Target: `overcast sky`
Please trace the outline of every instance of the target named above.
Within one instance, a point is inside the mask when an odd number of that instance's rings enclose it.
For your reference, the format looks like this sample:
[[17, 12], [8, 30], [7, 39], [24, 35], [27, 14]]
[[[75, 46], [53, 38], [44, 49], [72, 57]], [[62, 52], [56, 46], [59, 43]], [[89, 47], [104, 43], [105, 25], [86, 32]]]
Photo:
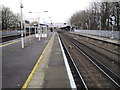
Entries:
[[[89, 1], [92, 1], [90, 0], [21, 0], [23, 4], [24, 8], [23, 7], [23, 12], [24, 18], [30, 19], [34, 19], [34, 21], [37, 17], [37, 13], [28, 13], [29, 11], [36, 12], [42, 12], [40, 13], [40, 17], [41, 19], [39, 20], [43, 21], [46, 20], [44, 21], [49, 22], [51, 21], [47, 18], [50, 17], [51, 17], [52, 22], [66, 22], [74, 12], [85, 9], [89, 4]], [[11, 8], [12, 11], [16, 13], [20, 13], [20, 0], [2, 0], [2, 4], [6, 6]], [[43, 13], [42, 10], [43, 11], [45, 10], [49, 11], [47, 13]]]

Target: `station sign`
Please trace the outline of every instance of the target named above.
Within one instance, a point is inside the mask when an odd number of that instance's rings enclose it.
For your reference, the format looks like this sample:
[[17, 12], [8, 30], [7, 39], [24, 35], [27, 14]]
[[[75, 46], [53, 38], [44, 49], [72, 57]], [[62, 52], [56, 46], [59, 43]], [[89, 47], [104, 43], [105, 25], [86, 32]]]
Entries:
[[109, 20], [111, 21], [109, 21], [111, 25], [115, 25], [116, 23], [116, 19], [115, 15], [110, 15]]

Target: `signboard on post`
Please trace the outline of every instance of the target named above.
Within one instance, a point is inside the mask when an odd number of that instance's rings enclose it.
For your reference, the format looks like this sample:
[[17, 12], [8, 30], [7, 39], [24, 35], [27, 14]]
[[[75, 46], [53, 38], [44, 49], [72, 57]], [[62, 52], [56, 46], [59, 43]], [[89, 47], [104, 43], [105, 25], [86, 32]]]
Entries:
[[111, 25], [115, 25], [116, 23], [116, 19], [115, 15], [110, 15], [110, 19], [109, 17], [110, 23]]
[[113, 33], [114, 26], [116, 23], [116, 19], [115, 15], [110, 15], [109, 21], [110, 19], [110, 24], [112, 25], [111, 38], [113, 39], [114, 38], [113, 35], [114, 31]]

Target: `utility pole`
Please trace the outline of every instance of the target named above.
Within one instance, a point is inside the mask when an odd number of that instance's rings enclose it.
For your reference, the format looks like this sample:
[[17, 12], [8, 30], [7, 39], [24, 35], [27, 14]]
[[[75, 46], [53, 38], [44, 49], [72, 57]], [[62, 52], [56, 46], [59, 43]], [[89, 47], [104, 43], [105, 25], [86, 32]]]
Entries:
[[40, 20], [39, 13], [38, 11], [38, 32], [39, 42], [40, 40], [41, 35], [40, 28], [40, 22], [39, 24]]
[[22, 10], [23, 6], [21, 0], [20, 0], [20, 4], [21, 12], [21, 40], [22, 48], [24, 48], [24, 36], [23, 27], [23, 23]]

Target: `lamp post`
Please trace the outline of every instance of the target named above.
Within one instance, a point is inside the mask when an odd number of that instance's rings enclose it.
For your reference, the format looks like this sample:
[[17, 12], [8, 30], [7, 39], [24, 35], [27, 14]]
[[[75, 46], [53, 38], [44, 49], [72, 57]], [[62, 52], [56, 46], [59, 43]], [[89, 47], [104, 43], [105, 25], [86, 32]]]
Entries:
[[23, 22], [22, 11], [23, 5], [21, 1], [22, 0], [20, 0], [20, 4], [21, 12], [21, 40], [22, 48], [24, 48], [24, 35], [22, 29], [23, 31]]
[[[40, 41], [41, 34], [40, 29], [40, 19], [39, 14], [43, 12], [28, 12], [31, 13], [37, 13], [38, 15], [38, 27], [37, 31], [38, 29], [38, 33], [39, 41]], [[49, 12], [47, 11], [42, 11], [45, 12]]]

